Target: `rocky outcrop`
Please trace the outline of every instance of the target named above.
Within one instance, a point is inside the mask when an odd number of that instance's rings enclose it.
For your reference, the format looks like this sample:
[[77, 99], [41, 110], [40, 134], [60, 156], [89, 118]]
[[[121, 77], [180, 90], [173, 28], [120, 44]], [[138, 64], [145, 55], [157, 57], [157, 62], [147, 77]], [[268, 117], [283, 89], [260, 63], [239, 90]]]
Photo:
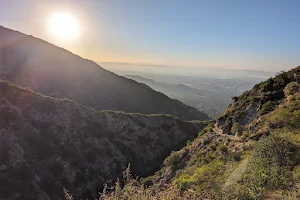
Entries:
[[[291, 90], [295, 92], [293, 88], [293, 85], [297, 83], [300, 72], [300, 66], [287, 72], [282, 73], [273, 78], [271, 78], [266, 81], [256, 85], [253, 89], [242, 94], [241, 96], [232, 98], [236, 100], [226, 109], [224, 113], [217, 118], [215, 125], [215, 131], [222, 134], [228, 134], [230, 135], [235, 134], [232, 130], [233, 125], [235, 124], [242, 127], [245, 127], [254, 121], [260, 122], [260, 117], [261, 115], [271, 111], [287, 97], [285, 90], [288, 86], [292, 88], [288, 90]], [[249, 131], [253, 131], [256, 127], [250, 126], [252, 127], [247, 127]]]

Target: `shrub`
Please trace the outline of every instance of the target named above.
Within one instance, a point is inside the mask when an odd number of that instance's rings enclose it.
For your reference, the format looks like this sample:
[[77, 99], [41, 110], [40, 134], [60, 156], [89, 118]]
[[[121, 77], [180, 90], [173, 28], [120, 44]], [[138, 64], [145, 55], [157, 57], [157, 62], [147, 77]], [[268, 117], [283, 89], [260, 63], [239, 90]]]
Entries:
[[231, 133], [236, 134], [236, 135], [241, 136], [242, 134], [243, 129], [239, 124], [235, 122], [232, 126], [231, 129]]
[[212, 132], [214, 127], [214, 123], [209, 123], [211, 124], [208, 124], [205, 128], [200, 131], [198, 135], [199, 137], [207, 133]]
[[281, 128], [286, 127], [292, 129], [299, 129], [300, 127], [300, 101], [298, 100], [296, 100], [285, 106], [276, 110], [273, 114], [273, 115], [268, 118], [268, 122], [274, 127], [272, 128]]
[[169, 156], [165, 159], [164, 164], [165, 166], [169, 166], [172, 170], [176, 170], [181, 168], [184, 163], [183, 161], [182, 163], [182, 157], [184, 153], [185, 155], [186, 151], [182, 153], [183, 152], [177, 151], [172, 151], [170, 155], [171, 156]]
[[228, 149], [225, 144], [223, 144], [225, 145], [221, 144], [217, 147], [217, 151], [221, 153], [222, 154], [227, 154], [228, 153]]
[[[100, 195], [99, 200], [130, 200], [128, 199], [135, 200], [140, 199], [144, 200], [157, 199], [169, 199], [176, 200], [185, 199], [187, 198], [183, 195], [185, 194], [180, 194], [179, 188], [170, 186], [169, 188], [165, 190], [161, 190], [154, 188], [148, 188], [143, 185], [139, 180], [133, 178], [131, 174], [130, 167], [129, 165], [128, 167], [124, 173], [123, 179], [122, 181], [118, 180], [117, 181], [114, 186], [110, 187], [109, 188], [106, 184], [105, 186], [102, 193], [100, 193]], [[65, 195], [67, 200], [69, 200], [70, 195], [66, 190]], [[121, 183], [121, 181], [122, 183], [123, 181], [124, 185], [123, 188]], [[71, 197], [73, 200], [72, 196]]]
[[208, 190], [212, 190], [216, 187], [223, 181], [222, 179], [222, 175], [223, 175], [225, 170], [224, 163], [224, 162], [216, 160], [212, 162], [199, 168], [196, 168], [192, 174], [191, 175], [187, 174], [182, 175], [174, 181], [176, 185], [178, 185], [181, 190], [185, 190], [192, 187], [196, 189], [197, 191]]
[[275, 189], [286, 190], [290, 187], [293, 182], [292, 174], [291, 170], [292, 164], [291, 159], [294, 152], [294, 146], [289, 142], [285, 139], [281, 137], [271, 135], [269, 137], [261, 139], [255, 148], [253, 156], [252, 161], [243, 177], [238, 186], [238, 196], [243, 197], [247, 199], [262, 199], [265, 191], [271, 189]]
[[283, 70], [283, 72], [280, 72], [282, 73], [278, 75], [274, 78], [273, 87], [275, 90], [279, 90], [284, 88], [290, 81], [290, 79], [288, 77], [287, 72], [286, 74]]
[[233, 152], [235, 153], [231, 153], [230, 155], [233, 160], [237, 162], [241, 161], [242, 159], [242, 152]]
[[153, 183], [153, 179], [152, 181], [153, 177], [154, 176], [148, 176], [150, 177], [143, 178], [141, 179], [141, 183], [146, 186], [151, 186]]
[[232, 97], [233, 102], [237, 102], [238, 101], [238, 97], [234, 96], [235, 97]]
[[187, 139], [186, 146], [188, 146], [192, 145], [192, 143], [189, 139], [188, 141]]
[[273, 102], [271, 101], [266, 101], [268, 102], [264, 103], [258, 113], [258, 115], [263, 115], [268, 113], [273, 110], [275, 106]]
[[299, 84], [295, 82], [292, 82], [288, 84], [284, 89], [284, 94], [287, 96], [295, 94], [295, 93], [300, 91], [300, 84]]
[[200, 166], [205, 165], [210, 163], [214, 160], [218, 158], [216, 157], [215, 153], [207, 153], [203, 155], [202, 154], [198, 156], [197, 162]]

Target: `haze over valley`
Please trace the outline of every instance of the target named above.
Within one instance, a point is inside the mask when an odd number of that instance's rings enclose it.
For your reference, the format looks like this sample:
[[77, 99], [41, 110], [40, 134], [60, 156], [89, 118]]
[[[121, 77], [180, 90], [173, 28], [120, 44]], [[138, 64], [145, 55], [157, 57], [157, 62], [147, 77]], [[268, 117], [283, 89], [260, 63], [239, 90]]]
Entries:
[[147, 85], [155, 90], [165, 94], [171, 98], [179, 100], [186, 104], [206, 113], [211, 117], [215, 117], [223, 112], [231, 102], [232, 96], [237, 96], [250, 89], [256, 84], [275, 75], [275, 72], [269, 72], [253, 70], [240, 70], [201, 68], [193, 69], [186, 67], [162, 66], [122, 63], [98, 63], [105, 68], [125, 77]]

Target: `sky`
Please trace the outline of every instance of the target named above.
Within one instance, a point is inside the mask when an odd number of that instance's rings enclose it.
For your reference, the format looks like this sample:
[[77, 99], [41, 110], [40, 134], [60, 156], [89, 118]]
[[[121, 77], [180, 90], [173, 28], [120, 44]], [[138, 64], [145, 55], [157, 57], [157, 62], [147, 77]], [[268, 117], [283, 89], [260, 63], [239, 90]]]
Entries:
[[[174, 66], [178, 67], [203, 68], [249, 69], [271, 71], [287, 70], [300, 65], [300, 0], [294, 0], [189, 0], [72, 0], [0, 0], [0, 25], [37, 37], [69, 50], [83, 57], [99, 62], [119, 62]], [[80, 33], [75, 40], [60, 40], [54, 37], [47, 29], [50, 17], [59, 12], [69, 13], [78, 21]]]

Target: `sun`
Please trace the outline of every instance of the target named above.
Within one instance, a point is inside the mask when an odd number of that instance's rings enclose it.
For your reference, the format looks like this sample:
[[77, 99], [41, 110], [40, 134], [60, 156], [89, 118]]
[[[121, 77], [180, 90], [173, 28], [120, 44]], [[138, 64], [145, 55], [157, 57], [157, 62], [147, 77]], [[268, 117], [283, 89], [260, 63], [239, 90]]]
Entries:
[[48, 26], [49, 32], [54, 36], [60, 39], [67, 40], [73, 40], [77, 38], [79, 34], [79, 25], [77, 20], [71, 15], [67, 13], [56, 13], [50, 18]]

